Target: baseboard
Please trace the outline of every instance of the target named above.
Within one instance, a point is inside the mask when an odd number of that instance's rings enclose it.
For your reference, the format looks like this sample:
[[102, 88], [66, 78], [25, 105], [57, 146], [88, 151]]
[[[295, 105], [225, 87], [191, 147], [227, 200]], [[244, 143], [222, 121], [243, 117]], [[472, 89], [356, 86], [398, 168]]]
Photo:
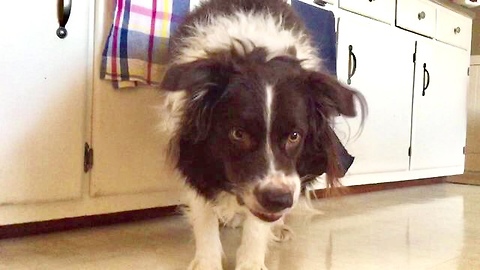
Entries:
[[85, 216], [46, 221], [34, 222], [10, 225], [0, 226], [0, 239], [20, 237], [24, 236], [42, 234], [77, 229], [94, 227], [145, 220], [150, 219], [178, 214], [180, 212], [177, 206], [170, 206], [168, 207], [163, 207], [129, 211], [105, 214], [89, 216]]
[[480, 154], [478, 153], [467, 153], [466, 156], [466, 160], [465, 169], [466, 171], [475, 172], [480, 172]]
[[[76, 229], [87, 228], [123, 223], [145, 220], [179, 214], [180, 212], [177, 206], [172, 206], [168, 207], [163, 207], [138, 210], [98, 215], [69, 218], [56, 220], [46, 221], [0, 226], [0, 239], [19, 237], [64, 231]], [[320, 199], [331, 196], [348, 195], [372, 192], [402, 188], [445, 183], [445, 177], [435, 178], [373, 184], [336, 188], [327, 191], [324, 189], [314, 191], [316, 197]]]
[[320, 189], [313, 191], [313, 195], [317, 198], [323, 198], [335, 196], [341, 196], [359, 194], [373, 192], [389, 190], [409, 187], [422, 186], [436, 184], [446, 183], [446, 177], [435, 177], [437, 178], [432, 178], [413, 180], [380, 183], [376, 184], [368, 184], [364, 185], [352, 186], [339, 187], [326, 190], [327, 189]]

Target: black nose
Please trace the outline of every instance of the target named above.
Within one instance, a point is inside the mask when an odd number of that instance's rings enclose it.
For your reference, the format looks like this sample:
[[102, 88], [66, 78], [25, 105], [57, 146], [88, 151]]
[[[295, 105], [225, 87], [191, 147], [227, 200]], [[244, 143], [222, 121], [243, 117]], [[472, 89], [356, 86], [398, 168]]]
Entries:
[[289, 191], [278, 189], [266, 189], [268, 190], [261, 191], [256, 194], [259, 202], [264, 209], [270, 212], [275, 213], [290, 207], [293, 205], [293, 194]]

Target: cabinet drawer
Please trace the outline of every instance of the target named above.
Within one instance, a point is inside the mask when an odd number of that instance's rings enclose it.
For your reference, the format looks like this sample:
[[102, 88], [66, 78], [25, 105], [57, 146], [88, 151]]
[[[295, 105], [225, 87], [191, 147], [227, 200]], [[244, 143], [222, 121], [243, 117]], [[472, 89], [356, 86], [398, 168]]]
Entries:
[[468, 50], [469, 46], [470, 47], [472, 27], [472, 20], [469, 18], [463, 16], [447, 9], [441, 8], [437, 8], [437, 22], [436, 35], [437, 39], [444, 42]]
[[398, 0], [397, 4], [396, 25], [399, 27], [421, 34], [426, 36], [433, 37], [435, 33], [436, 11], [436, 6], [430, 2], [419, 0]]
[[381, 21], [388, 23], [393, 22], [395, 14], [395, 0], [339, 0], [339, 7], [343, 9], [347, 10]]

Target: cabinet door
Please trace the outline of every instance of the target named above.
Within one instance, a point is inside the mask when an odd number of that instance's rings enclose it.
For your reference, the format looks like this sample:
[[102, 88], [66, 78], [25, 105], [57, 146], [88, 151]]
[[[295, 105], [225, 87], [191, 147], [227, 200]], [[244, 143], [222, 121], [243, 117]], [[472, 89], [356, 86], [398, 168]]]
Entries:
[[57, 38], [56, 31], [58, 27], [57, 16], [57, 0], [38, 1], [34, 0], [26, 1], [9, 1], [0, 11], [0, 46], [2, 55], [0, 60], [0, 205], [5, 204], [73, 199], [81, 196], [81, 184], [84, 177], [83, 166], [83, 150], [85, 139], [85, 128], [89, 49], [89, 6], [91, 1], [74, 1], [67, 27], [69, 35], [64, 39]]
[[[138, 87], [134, 89], [114, 89], [111, 82], [94, 77], [94, 85], [92, 114], [92, 144], [94, 151], [94, 165], [91, 172], [90, 187], [90, 196], [95, 197], [105, 197], [124, 194], [144, 194], [163, 191], [169, 192], [178, 190], [182, 183], [167, 158], [167, 152], [170, 136], [159, 130], [160, 121], [165, 121], [159, 114], [157, 107], [164, 102], [160, 90], [152, 87]], [[97, 6], [97, 16], [95, 28], [95, 35], [97, 40], [103, 40], [108, 34], [111, 27], [114, 1], [105, 1]], [[104, 46], [103, 42], [97, 42], [95, 48], [95, 73], [98, 74]], [[178, 203], [177, 200], [170, 203]]]
[[466, 151], [465, 170], [468, 171], [480, 172], [480, 98], [480, 64], [478, 60], [480, 60], [479, 56], [473, 56], [471, 59], [469, 87], [467, 97], [468, 101], [467, 102], [468, 111], [467, 118], [467, 130]]
[[425, 39], [419, 39], [417, 49], [413, 118], [412, 137], [412, 149], [411, 170], [428, 169], [464, 166], [464, 157], [463, 150], [466, 138], [466, 95], [468, 84], [468, 77], [467, 70], [469, 66], [469, 56], [467, 51], [445, 44]]
[[410, 143], [411, 113], [411, 104], [414, 62], [413, 64], [414, 42], [401, 32], [375, 21], [354, 15], [345, 14], [340, 17], [338, 40], [338, 61], [337, 72], [339, 79], [346, 83], [350, 80], [350, 86], [356, 89], [365, 96], [368, 106], [369, 113], [364, 124], [363, 131], [358, 138], [353, 137], [359, 129], [360, 118], [348, 119], [337, 119], [337, 134], [346, 145], [346, 147], [352, 155], [356, 157], [355, 161], [349, 172], [353, 174], [366, 173], [392, 172], [408, 170], [409, 162], [408, 150]]

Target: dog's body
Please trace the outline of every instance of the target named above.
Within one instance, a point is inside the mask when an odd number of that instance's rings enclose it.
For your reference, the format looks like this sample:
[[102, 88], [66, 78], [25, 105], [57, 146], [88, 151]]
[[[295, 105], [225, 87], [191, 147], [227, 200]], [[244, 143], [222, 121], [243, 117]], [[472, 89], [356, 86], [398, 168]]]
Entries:
[[196, 255], [189, 269], [222, 269], [222, 248], [219, 236], [219, 220], [234, 225], [243, 220], [243, 238], [237, 253], [237, 269], [265, 269], [264, 260], [272, 226], [282, 224], [284, 215], [294, 206], [299, 197], [302, 177], [327, 172], [329, 184], [334, 183], [339, 170], [334, 135], [329, 126], [329, 119], [340, 114], [347, 116], [356, 116], [354, 98], [359, 96], [322, 72], [321, 61], [301, 20], [283, 0], [208, 0], [189, 15], [172, 38], [172, 60], [161, 87], [170, 93], [169, 102], [166, 106], [170, 114], [169, 125], [173, 131], [172, 148], [178, 169], [184, 177], [188, 188], [188, 215], [192, 224], [196, 243]]

